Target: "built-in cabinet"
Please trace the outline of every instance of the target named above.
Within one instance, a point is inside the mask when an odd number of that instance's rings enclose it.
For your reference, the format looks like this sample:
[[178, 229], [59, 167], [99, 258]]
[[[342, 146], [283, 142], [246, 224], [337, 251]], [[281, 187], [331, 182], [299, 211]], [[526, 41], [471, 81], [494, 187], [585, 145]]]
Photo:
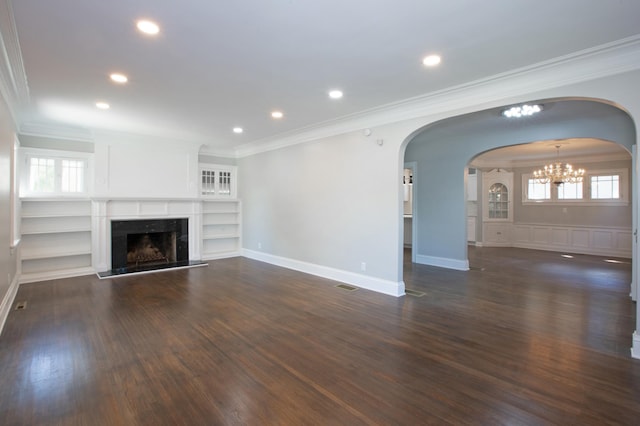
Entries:
[[21, 282], [31, 282], [40, 280], [86, 274], [92, 272], [92, 250], [91, 201], [87, 199], [21, 199], [21, 239], [20, 248], [21, 270]]
[[91, 274], [99, 270], [109, 270], [110, 236], [109, 223], [114, 217], [132, 219], [159, 217], [188, 217], [193, 223], [190, 227], [190, 238], [193, 242], [190, 255], [191, 259], [209, 260], [240, 255], [241, 249], [241, 202], [235, 199], [187, 200], [102, 200], [78, 199], [25, 199], [21, 199], [21, 239], [20, 246], [21, 283]]
[[468, 243], [475, 243], [477, 236], [477, 224], [478, 208], [477, 204], [478, 196], [478, 176], [477, 169], [473, 168], [468, 168], [467, 173], [467, 192], [466, 190], [467, 198], [466, 206], [467, 218], [467, 239]]
[[483, 195], [482, 199], [483, 211], [483, 245], [490, 246], [511, 246], [511, 235], [513, 223], [513, 173], [500, 169], [495, 169], [482, 174], [482, 187]]
[[202, 256], [203, 260], [207, 260], [234, 255], [239, 255], [241, 246], [241, 202], [238, 200], [207, 200], [202, 202]]

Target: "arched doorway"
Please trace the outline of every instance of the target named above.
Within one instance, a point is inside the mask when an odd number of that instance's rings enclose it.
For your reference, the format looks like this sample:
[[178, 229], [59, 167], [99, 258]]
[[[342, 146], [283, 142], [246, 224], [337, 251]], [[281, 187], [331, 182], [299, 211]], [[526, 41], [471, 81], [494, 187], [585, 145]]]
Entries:
[[[494, 149], [543, 141], [591, 139], [614, 142], [632, 155], [629, 173], [632, 182], [637, 182], [635, 144], [637, 139], [634, 121], [625, 111], [605, 101], [593, 99], [553, 99], [540, 102], [545, 106], [544, 113], [522, 120], [509, 121], [501, 116], [501, 107], [446, 119], [429, 125], [413, 133], [404, 144], [403, 163], [414, 162], [420, 171], [413, 188], [416, 215], [413, 220], [415, 238], [412, 246], [413, 256], [418, 263], [468, 271], [466, 212], [466, 170], [477, 155]], [[634, 185], [628, 195], [632, 211], [631, 230], [633, 234], [637, 228], [637, 190]], [[637, 265], [633, 261], [632, 288], [637, 287]], [[637, 244], [632, 237], [632, 260], [637, 258]], [[634, 333], [634, 348], [638, 347]]]
[[630, 152], [636, 140], [634, 122], [624, 111], [605, 102], [587, 99], [541, 101], [545, 110], [537, 116], [518, 121], [509, 121], [502, 116], [500, 108], [487, 110], [443, 120], [416, 132], [406, 144], [404, 162], [414, 162], [420, 173], [413, 183], [414, 203], [417, 214], [413, 221], [415, 240], [412, 245], [413, 257], [417, 262], [461, 270], [468, 270], [466, 224], [465, 171], [470, 160], [480, 153], [502, 147], [526, 144], [542, 140], [573, 139], [587, 138], [614, 141]]

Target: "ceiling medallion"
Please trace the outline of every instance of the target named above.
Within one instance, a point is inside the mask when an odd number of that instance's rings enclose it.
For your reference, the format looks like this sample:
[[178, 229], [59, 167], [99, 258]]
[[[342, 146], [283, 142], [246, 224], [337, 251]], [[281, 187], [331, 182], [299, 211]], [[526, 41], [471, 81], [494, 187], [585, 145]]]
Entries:
[[511, 107], [502, 111], [502, 115], [508, 118], [518, 118], [527, 117], [533, 115], [542, 111], [544, 106], [537, 104], [530, 105], [528, 104], [523, 104], [523, 105]]

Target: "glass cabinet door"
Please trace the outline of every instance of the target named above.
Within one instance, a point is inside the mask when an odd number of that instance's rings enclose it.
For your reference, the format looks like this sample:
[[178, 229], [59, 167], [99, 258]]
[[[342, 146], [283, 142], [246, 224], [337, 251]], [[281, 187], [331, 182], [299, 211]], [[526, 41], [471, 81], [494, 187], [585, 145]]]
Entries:
[[488, 210], [489, 218], [494, 219], [509, 219], [509, 199], [508, 188], [504, 185], [500, 183], [495, 183], [489, 188], [488, 199]]

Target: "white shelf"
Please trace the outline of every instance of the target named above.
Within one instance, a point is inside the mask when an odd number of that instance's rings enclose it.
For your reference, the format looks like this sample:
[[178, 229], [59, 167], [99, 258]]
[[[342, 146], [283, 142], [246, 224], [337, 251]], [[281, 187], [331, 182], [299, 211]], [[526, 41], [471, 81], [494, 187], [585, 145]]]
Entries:
[[239, 200], [203, 200], [202, 227], [202, 255], [204, 259], [210, 259], [233, 256], [237, 256], [240, 250], [241, 232], [241, 205]]
[[228, 225], [239, 225], [239, 221], [238, 218], [220, 217], [216, 219], [217, 218], [206, 217], [206, 214], [203, 220], [203, 225], [205, 226]]
[[25, 260], [48, 259], [52, 259], [56, 258], [78, 256], [91, 254], [91, 248], [86, 249], [72, 250], [67, 251], [59, 250], [55, 250], [27, 251], [23, 250], [22, 253], [21, 258], [24, 262]]
[[91, 216], [65, 217], [66, 216], [51, 217], [23, 217], [22, 224], [22, 235], [45, 234], [57, 233], [76, 232], [91, 231]]
[[87, 199], [22, 199], [22, 213], [20, 255], [22, 270], [21, 282], [32, 282], [55, 277], [64, 277], [80, 275], [92, 270], [91, 201]]
[[91, 232], [91, 229], [86, 227], [80, 227], [78, 228], [72, 228], [60, 230], [40, 230], [38, 231], [22, 230], [22, 235], [34, 235], [51, 234], [68, 233]]
[[235, 239], [240, 237], [241, 236], [237, 233], [233, 233], [235, 234], [217, 234], [219, 235], [213, 234], [207, 234], [203, 235], [203, 240], [222, 239]]

